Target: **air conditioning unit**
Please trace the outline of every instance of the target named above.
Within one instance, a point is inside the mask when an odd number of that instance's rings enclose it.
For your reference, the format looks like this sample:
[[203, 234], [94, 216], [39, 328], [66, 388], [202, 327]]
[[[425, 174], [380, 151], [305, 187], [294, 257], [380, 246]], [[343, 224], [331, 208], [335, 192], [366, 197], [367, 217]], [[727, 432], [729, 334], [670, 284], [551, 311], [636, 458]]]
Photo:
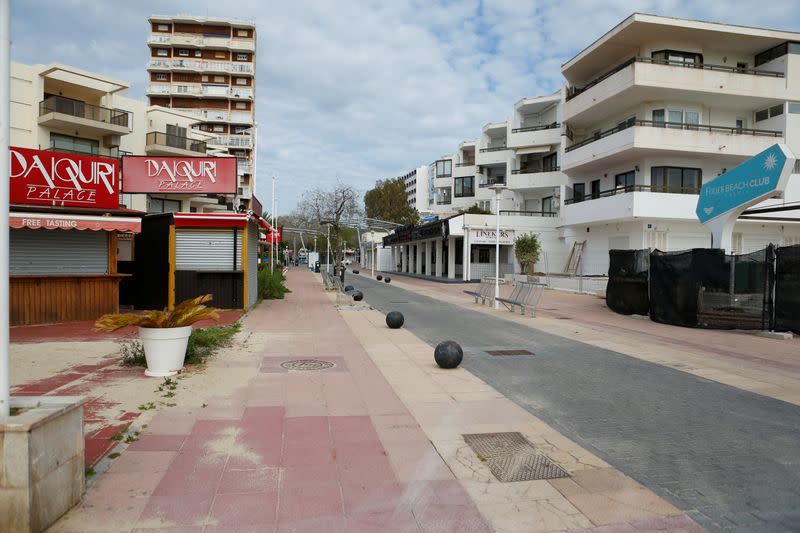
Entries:
[[103, 142], [106, 147], [111, 148], [119, 148], [121, 141], [121, 136], [113, 134], [111, 135], [107, 135], [103, 137]]

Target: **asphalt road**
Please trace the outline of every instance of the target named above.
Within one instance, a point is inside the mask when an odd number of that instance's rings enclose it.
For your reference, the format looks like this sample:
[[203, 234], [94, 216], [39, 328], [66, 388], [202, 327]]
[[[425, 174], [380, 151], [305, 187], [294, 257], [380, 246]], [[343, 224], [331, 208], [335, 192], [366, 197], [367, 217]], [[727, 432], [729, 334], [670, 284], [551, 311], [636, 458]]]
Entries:
[[[703, 526], [713, 531], [800, 531], [800, 407], [604, 349], [443, 302], [350, 272], [345, 282], [363, 291], [366, 302], [381, 311], [400, 310], [405, 316], [405, 327], [432, 346], [449, 338], [461, 344], [465, 352], [464, 366], [502, 393], [574, 441], [676, 505]], [[534, 356], [489, 356], [485, 350], [527, 348]]]

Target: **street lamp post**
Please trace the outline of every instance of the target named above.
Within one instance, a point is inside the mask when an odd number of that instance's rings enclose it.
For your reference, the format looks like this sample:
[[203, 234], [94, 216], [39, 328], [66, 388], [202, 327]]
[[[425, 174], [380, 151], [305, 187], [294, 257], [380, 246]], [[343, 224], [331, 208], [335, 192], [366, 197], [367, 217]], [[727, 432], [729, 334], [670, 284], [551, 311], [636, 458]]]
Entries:
[[375, 266], [377, 249], [375, 243], [375, 234], [374, 230], [372, 231], [371, 232], [371, 242], [370, 244], [373, 250], [372, 265], [372, 276], [374, 279], [375, 273]]
[[500, 239], [500, 198], [502, 191], [506, 189], [505, 183], [496, 183], [488, 187], [495, 191], [495, 207], [496, 229], [496, 236], [495, 243], [496, 247], [495, 254], [495, 291], [494, 308], [499, 310], [499, 261]]

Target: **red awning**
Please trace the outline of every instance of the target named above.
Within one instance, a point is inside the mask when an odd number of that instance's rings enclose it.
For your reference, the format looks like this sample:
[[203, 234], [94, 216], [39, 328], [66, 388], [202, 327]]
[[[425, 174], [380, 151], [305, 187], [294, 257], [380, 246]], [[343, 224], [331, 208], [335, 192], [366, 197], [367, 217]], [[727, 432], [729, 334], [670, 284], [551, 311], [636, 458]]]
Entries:
[[174, 222], [176, 227], [236, 227], [243, 228], [247, 226], [249, 215], [237, 213], [173, 213]]
[[42, 229], [82, 230], [105, 231], [116, 231], [137, 233], [141, 232], [141, 218], [135, 217], [94, 216], [80, 215], [35, 213], [19, 213], [11, 212], [9, 216], [9, 224], [11, 228], [19, 229], [23, 228]]

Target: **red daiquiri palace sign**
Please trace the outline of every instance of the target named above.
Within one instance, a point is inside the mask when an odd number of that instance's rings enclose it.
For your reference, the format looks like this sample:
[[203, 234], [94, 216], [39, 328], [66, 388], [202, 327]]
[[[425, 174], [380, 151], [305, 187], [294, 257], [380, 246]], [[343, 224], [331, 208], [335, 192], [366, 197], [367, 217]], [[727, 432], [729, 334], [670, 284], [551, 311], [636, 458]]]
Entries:
[[120, 190], [118, 161], [111, 159], [15, 147], [11, 147], [10, 202], [16, 204], [115, 209], [119, 207], [119, 197]]
[[162, 157], [140, 156], [124, 156], [122, 165], [123, 169], [123, 193], [167, 193], [190, 194], [217, 193], [236, 194], [236, 157]]

